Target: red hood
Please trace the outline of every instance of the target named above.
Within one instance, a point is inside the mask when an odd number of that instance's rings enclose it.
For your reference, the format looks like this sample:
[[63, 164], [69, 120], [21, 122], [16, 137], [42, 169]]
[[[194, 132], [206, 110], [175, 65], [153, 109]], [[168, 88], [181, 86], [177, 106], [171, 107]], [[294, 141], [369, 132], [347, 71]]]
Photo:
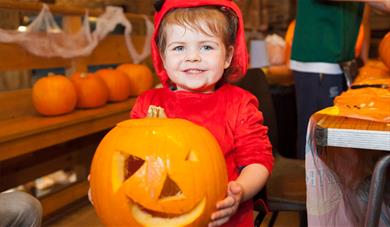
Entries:
[[166, 0], [162, 7], [160, 11], [155, 13], [154, 18], [154, 31], [153, 36], [151, 41], [152, 55], [153, 63], [156, 71], [164, 87], [168, 87], [168, 77], [163, 65], [156, 42], [155, 41], [158, 34], [158, 30], [162, 19], [171, 9], [178, 8], [182, 8], [195, 7], [209, 5], [222, 6], [226, 7], [230, 9], [237, 15], [238, 21], [238, 26], [237, 33], [236, 42], [234, 46], [234, 53], [231, 65], [235, 66], [239, 70], [235, 72], [229, 77], [233, 80], [240, 77], [241, 75], [245, 75], [247, 69], [248, 59], [248, 55], [245, 41], [244, 32], [244, 26], [242, 17], [241, 12], [237, 5], [233, 1], [229, 0]]

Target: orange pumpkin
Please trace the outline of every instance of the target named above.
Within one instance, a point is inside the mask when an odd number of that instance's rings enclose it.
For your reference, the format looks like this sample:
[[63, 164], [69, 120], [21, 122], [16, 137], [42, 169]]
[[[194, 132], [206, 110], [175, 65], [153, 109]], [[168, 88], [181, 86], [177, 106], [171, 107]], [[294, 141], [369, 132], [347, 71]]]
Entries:
[[107, 87], [109, 92], [109, 96], [108, 100], [114, 102], [118, 102], [126, 100], [129, 97], [130, 93], [130, 81], [126, 75], [126, 74], [120, 71], [112, 69], [101, 69], [96, 72], [96, 74], [102, 78], [105, 83]]
[[152, 88], [153, 84], [153, 78], [151, 70], [145, 65], [139, 64], [123, 64], [119, 66], [118, 65], [117, 70], [124, 72], [127, 75], [130, 80], [131, 87], [130, 90], [130, 96], [137, 96], [149, 89]]
[[353, 85], [368, 85], [377, 84], [375, 85], [384, 84], [388, 84], [388, 81], [390, 81], [390, 70], [386, 68], [386, 66], [380, 61], [374, 60], [370, 60], [364, 66], [359, 69], [359, 73], [355, 79], [353, 83]]
[[206, 226], [210, 219], [210, 215], [215, 210], [216, 202], [224, 198], [227, 185], [227, 172], [222, 152], [217, 141], [208, 130], [186, 120], [178, 119], [147, 118], [128, 120], [120, 123], [104, 137], [97, 149], [92, 162], [90, 184], [94, 206], [99, 217], [106, 226]]
[[390, 69], [390, 32], [388, 32], [383, 38], [380, 43], [379, 48], [379, 55], [384, 64]]
[[338, 110], [338, 114], [341, 116], [345, 116], [353, 118], [373, 120], [373, 121], [390, 122], [390, 110], [389, 106], [390, 102], [390, 90], [386, 89], [378, 88], [363, 88], [359, 89], [350, 89], [335, 98], [334, 103]]
[[90, 73], [75, 73], [71, 76], [71, 80], [75, 86], [78, 98], [77, 105], [78, 108], [94, 108], [102, 106], [106, 104], [108, 100], [108, 89], [106, 85], [102, 79], [98, 76], [94, 74]]
[[77, 102], [77, 97], [76, 90], [73, 84], [67, 77], [60, 75], [49, 75], [49, 76], [41, 78], [33, 85], [32, 92], [32, 98], [33, 104], [36, 110], [43, 115], [50, 116], [59, 115], [63, 114], [68, 113], [74, 110]]

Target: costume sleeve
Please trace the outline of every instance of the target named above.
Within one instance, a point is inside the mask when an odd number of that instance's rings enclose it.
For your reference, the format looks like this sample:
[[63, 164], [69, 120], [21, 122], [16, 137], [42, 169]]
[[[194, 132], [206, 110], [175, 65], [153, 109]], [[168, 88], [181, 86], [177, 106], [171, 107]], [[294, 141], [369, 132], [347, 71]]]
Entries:
[[274, 159], [272, 153], [272, 147], [267, 134], [268, 128], [263, 125], [263, 115], [258, 109], [258, 101], [253, 95], [249, 95], [242, 99], [241, 104], [238, 109], [239, 114], [236, 122], [235, 133], [236, 161], [238, 166], [246, 166], [254, 163], [258, 163], [264, 166], [271, 174]]
[[147, 109], [145, 103], [145, 98], [142, 94], [141, 96], [138, 96], [134, 105], [130, 113], [130, 118], [135, 119], [140, 118], [144, 118], [147, 114]]

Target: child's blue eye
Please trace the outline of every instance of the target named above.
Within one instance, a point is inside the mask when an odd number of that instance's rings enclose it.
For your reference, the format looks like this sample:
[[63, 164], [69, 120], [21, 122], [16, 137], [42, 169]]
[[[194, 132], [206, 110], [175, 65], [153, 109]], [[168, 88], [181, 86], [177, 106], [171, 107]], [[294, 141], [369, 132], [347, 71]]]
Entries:
[[209, 45], [206, 45], [202, 46], [202, 49], [207, 50], [211, 50], [215, 49], [211, 46]]
[[175, 51], [180, 51], [184, 50], [184, 46], [177, 46], [172, 49]]

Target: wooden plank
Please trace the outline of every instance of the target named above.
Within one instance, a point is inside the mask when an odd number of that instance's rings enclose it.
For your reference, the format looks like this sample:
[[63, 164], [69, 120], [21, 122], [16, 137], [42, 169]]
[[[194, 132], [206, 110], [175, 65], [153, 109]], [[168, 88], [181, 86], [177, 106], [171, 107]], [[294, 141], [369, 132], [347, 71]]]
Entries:
[[63, 67], [70, 67], [70, 60], [57, 57], [55, 58], [51, 58], [39, 57], [29, 53], [25, 49], [18, 45], [13, 43], [0, 43], [0, 71], [11, 70], [38, 69], [54, 68]]
[[1, 92], [0, 95], [0, 103], [1, 107], [0, 116], [0, 123], [5, 120], [18, 118], [18, 117], [22, 116], [31, 115], [34, 113], [34, 110], [31, 97], [31, 89], [20, 89], [16, 91], [11, 91]]
[[[62, 18], [63, 30], [64, 32], [70, 34], [77, 34], [82, 28], [82, 18], [79, 16], [65, 16]], [[87, 72], [88, 67], [83, 57], [79, 57], [71, 59], [71, 67], [67, 69], [66, 74], [70, 75], [76, 72]]]
[[[366, 120], [349, 118], [337, 116], [329, 116], [315, 113], [314, 118], [318, 122], [316, 130], [316, 137], [317, 143], [321, 146], [329, 146], [344, 147], [365, 149], [390, 151], [390, 124], [383, 122], [375, 122]], [[323, 141], [325, 137], [326, 141]]]
[[11, 159], [4, 160], [0, 162], [0, 171], [1, 175], [0, 182], [0, 192], [10, 188], [15, 187], [24, 183], [59, 170], [69, 168], [76, 166], [82, 166], [87, 172], [93, 156], [93, 155], [98, 145], [106, 132], [101, 132], [73, 140], [66, 143], [57, 145], [31, 153]]
[[[68, 15], [83, 16], [88, 9], [89, 16], [98, 16], [105, 12], [101, 9], [92, 9], [72, 6], [70, 5], [58, 5], [48, 4], [50, 11], [54, 14], [64, 15]], [[24, 11], [40, 12], [42, 8], [43, 4], [39, 2], [29, 2], [23, 1], [25, 2], [10, 0], [0, 0], [0, 8], [13, 10]], [[143, 16], [139, 14], [125, 13], [125, 15], [128, 19], [135, 20], [144, 20]]]
[[131, 98], [123, 102], [106, 104], [104, 107], [92, 109], [79, 109], [69, 114], [53, 117], [44, 117], [35, 112], [31, 103], [31, 89], [26, 89], [20, 91], [8, 92], [0, 96], [0, 105], [4, 104], [5, 108], [1, 111], [0, 120], [0, 124], [2, 128], [0, 131], [0, 161], [6, 159], [31, 152], [93, 133], [114, 127], [118, 122], [129, 119], [129, 113], [135, 101], [135, 98]]
[[[45, 117], [30, 109], [27, 101], [22, 101], [22, 104], [18, 104], [21, 112], [25, 113], [23, 116], [21, 113], [13, 115], [14, 110], [11, 108], [5, 108], [10, 112], [3, 113], [3, 117], [0, 118], [0, 122], [2, 129], [0, 132], [0, 142], [8, 141], [14, 139], [44, 132], [71, 126], [71, 125], [83, 123], [90, 121], [95, 121], [101, 118], [124, 113], [128, 114], [136, 98], [130, 98], [122, 102], [112, 103], [107, 104], [103, 107], [91, 109], [78, 109], [71, 113], [63, 115], [50, 117]], [[7, 93], [6, 97], [13, 97], [22, 100], [29, 100], [31, 103], [31, 89], [26, 89], [19, 93], [19, 91], [11, 92]], [[8, 102], [11, 102], [4, 98], [0, 98], [0, 101]], [[23, 110], [23, 105], [26, 106], [26, 110]]]
[[[115, 64], [118, 64], [128, 62], [133, 62], [130, 56], [126, 45], [125, 40], [123, 35], [109, 35], [103, 40], [99, 44], [98, 49], [97, 47], [89, 57], [88, 55], [86, 62], [90, 65]], [[139, 52], [141, 52], [143, 48], [145, 40], [145, 36], [132, 36], [131, 39], [135, 48]]]
[[83, 182], [78, 182], [56, 193], [51, 194], [40, 199], [41, 205], [42, 203], [43, 212], [43, 216], [44, 218], [51, 214], [52, 213], [86, 196], [89, 188], [89, 183], [86, 181], [81, 181]]
[[[36, 69], [44, 69], [60, 67], [69, 68], [73, 66], [71, 59], [55, 58], [46, 58], [33, 55], [28, 52], [22, 47], [16, 44], [8, 43], [9, 44], [0, 43], [0, 70], [13, 70]], [[84, 64], [96, 65], [113, 64], [117, 64], [127, 62], [132, 62], [123, 35], [109, 35], [104, 39], [102, 40], [91, 54], [90, 56], [76, 59]], [[145, 36], [135, 36], [131, 38], [134, 46], [140, 53], [145, 41]]]
[[[72, 139], [84, 136], [92, 133], [111, 128], [117, 123], [124, 120], [129, 119], [129, 109], [121, 112], [99, 118], [81, 121], [71, 125], [67, 125], [63, 127], [57, 127], [57, 125], [53, 124], [53, 128], [47, 127], [41, 127], [46, 131], [39, 133], [36, 131], [28, 135], [25, 135], [14, 139], [10, 139], [0, 142], [0, 161], [38, 150], [50, 146], [68, 141]], [[26, 124], [21, 123], [18, 127], [21, 127]], [[24, 134], [23, 130], [19, 131]], [[31, 121], [27, 121], [32, 123]]]
[[[105, 126], [101, 127], [98, 121], [110, 123], [112, 128], [118, 122], [111, 122], [111, 120], [103, 119], [118, 115], [121, 117], [125, 115], [128, 117], [122, 119], [128, 119], [131, 108], [135, 101], [135, 97], [122, 102], [108, 104], [100, 108], [84, 110], [82, 108], [71, 113], [59, 116], [49, 117], [44, 117], [38, 114], [23, 116], [16, 118], [0, 121], [2, 128], [0, 132], [0, 143], [29, 136], [36, 134], [45, 133], [50, 131], [63, 129], [68, 127], [72, 127], [78, 124], [88, 124], [94, 124], [90, 126], [97, 129], [104, 129]], [[85, 129], [82, 131], [89, 131], [94, 132], [93, 130]]]
[[316, 114], [317, 116], [317, 122], [319, 122], [319, 126], [326, 128], [350, 129], [363, 130], [385, 131], [390, 131], [390, 123], [372, 121], [360, 119], [356, 119], [338, 116], [322, 115], [320, 116]]

